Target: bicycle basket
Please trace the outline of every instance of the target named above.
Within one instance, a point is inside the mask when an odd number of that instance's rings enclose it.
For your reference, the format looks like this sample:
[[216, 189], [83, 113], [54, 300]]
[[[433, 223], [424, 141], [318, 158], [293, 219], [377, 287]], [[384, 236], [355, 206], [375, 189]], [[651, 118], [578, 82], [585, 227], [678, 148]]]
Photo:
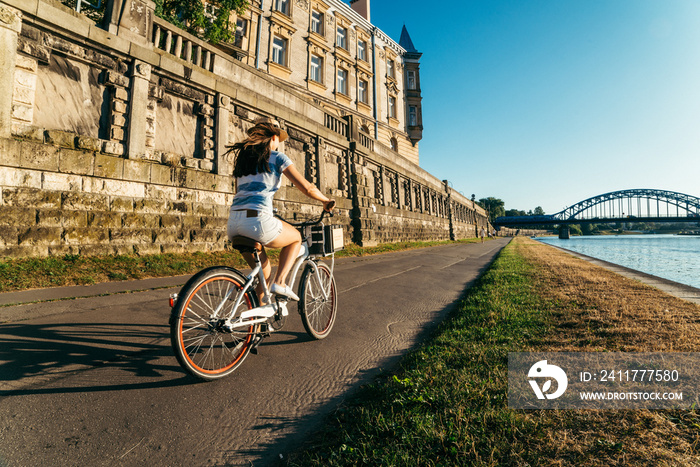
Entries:
[[344, 248], [343, 228], [339, 225], [332, 225], [324, 226], [324, 225], [311, 226], [311, 240], [310, 253], [316, 255], [328, 256]]

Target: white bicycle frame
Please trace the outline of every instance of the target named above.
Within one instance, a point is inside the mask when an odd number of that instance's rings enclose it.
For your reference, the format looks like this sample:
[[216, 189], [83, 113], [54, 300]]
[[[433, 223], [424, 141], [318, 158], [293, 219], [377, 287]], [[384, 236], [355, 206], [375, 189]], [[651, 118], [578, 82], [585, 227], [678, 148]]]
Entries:
[[[286, 301], [277, 301], [273, 303], [263, 271], [259, 257], [254, 268], [246, 278], [246, 282], [237, 297], [233, 307], [225, 321], [225, 325], [232, 329], [265, 322], [280, 310], [283, 317], [288, 315], [287, 305]], [[268, 304], [244, 311], [234, 320], [235, 313], [248, 290], [252, 285], [257, 276], [263, 287], [264, 292], [263, 297]], [[294, 284], [298, 273], [302, 265], [306, 263], [311, 265], [320, 282], [320, 276], [318, 266], [314, 260], [315, 256], [310, 254], [311, 235], [307, 235], [306, 241], [302, 243], [299, 254], [292, 268], [292, 275], [289, 284]], [[235, 289], [231, 288], [215, 311], [214, 318], [218, 316], [228, 299]], [[330, 277], [333, 277], [334, 263], [334, 255], [332, 253]], [[324, 300], [328, 299], [328, 290], [321, 285]]]

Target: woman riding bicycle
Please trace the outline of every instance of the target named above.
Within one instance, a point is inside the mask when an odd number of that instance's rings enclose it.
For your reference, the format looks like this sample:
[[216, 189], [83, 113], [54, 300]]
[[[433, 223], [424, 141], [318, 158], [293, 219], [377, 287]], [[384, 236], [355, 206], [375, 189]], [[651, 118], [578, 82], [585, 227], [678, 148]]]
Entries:
[[[287, 277], [300, 250], [301, 244], [301, 235], [293, 226], [275, 217], [273, 213], [272, 200], [276, 191], [280, 188], [283, 174], [305, 195], [323, 203], [324, 210], [331, 211], [335, 205], [335, 201], [328, 198], [302, 176], [287, 155], [277, 151], [280, 144], [288, 138], [287, 132], [281, 129], [275, 120], [263, 118], [256, 121], [255, 125], [247, 131], [248, 137], [244, 140], [233, 145], [230, 150], [236, 154], [233, 175], [236, 179], [237, 190], [232, 203], [227, 229], [229, 240], [236, 236], [244, 236], [255, 240], [265, 246], [273, 248], [281, 248], [278, 267], [270, 292], [299, 301], [298, 297], [286, 282]], [[263, 248], [260, 257], [266, 281], [270, 283], [271, 265]], [[252, 254], [248, 253], [243, 256], [252, 268], [254, 261]]]

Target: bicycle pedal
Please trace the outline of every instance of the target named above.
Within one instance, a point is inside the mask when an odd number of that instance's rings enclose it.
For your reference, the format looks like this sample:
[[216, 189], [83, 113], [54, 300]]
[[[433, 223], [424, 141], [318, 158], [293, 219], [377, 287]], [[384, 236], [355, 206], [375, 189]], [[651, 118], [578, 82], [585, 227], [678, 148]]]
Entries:
[[278, 310], [276, 315], [279, 319], [288, 316], [287, 300], [279, 300], [279, 298], [277, 302], [278, 306]]
[[256, 337], [250, 350], [250, 353], [257, 355], [258, 353], [258, 347], [262, 341], [263, 340], [263, 336], [260, 336]]

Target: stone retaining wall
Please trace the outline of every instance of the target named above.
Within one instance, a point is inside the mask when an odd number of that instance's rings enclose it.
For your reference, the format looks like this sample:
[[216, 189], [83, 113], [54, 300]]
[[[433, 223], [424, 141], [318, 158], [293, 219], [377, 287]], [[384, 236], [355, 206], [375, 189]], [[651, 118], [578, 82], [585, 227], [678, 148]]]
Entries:
[[[226, 247], [225, 225], [234, 190], [227, 145], [242, 138], [259, 115], [278, 118], [291, 137], [282, 148], [301, 172], [322, 191], [338, 201], [339, 214], [332, 222], [344, 225], [346, 240], [365, 245], [381, 242], [474, 237], [486, 218], [483, 210], [413, 163], [363, 135], [351, 115], [335, 116], [285, 83], [209, 49], [207, 44], [193, 42], [207, 58], [206, 69], [154, 47], [146, 14], [143, 30], [131, 28], [116, 36], [52, 0], [2, 0], [0, 8], [0, 256], [38, 256], [68, 254], [109, 254], [215, 250]], [[286, 218], [296, 219], [321, 212], [319, 207], [286, 182], [274, 202]], [[127, 0], [149, 12], [151, 0]]]

